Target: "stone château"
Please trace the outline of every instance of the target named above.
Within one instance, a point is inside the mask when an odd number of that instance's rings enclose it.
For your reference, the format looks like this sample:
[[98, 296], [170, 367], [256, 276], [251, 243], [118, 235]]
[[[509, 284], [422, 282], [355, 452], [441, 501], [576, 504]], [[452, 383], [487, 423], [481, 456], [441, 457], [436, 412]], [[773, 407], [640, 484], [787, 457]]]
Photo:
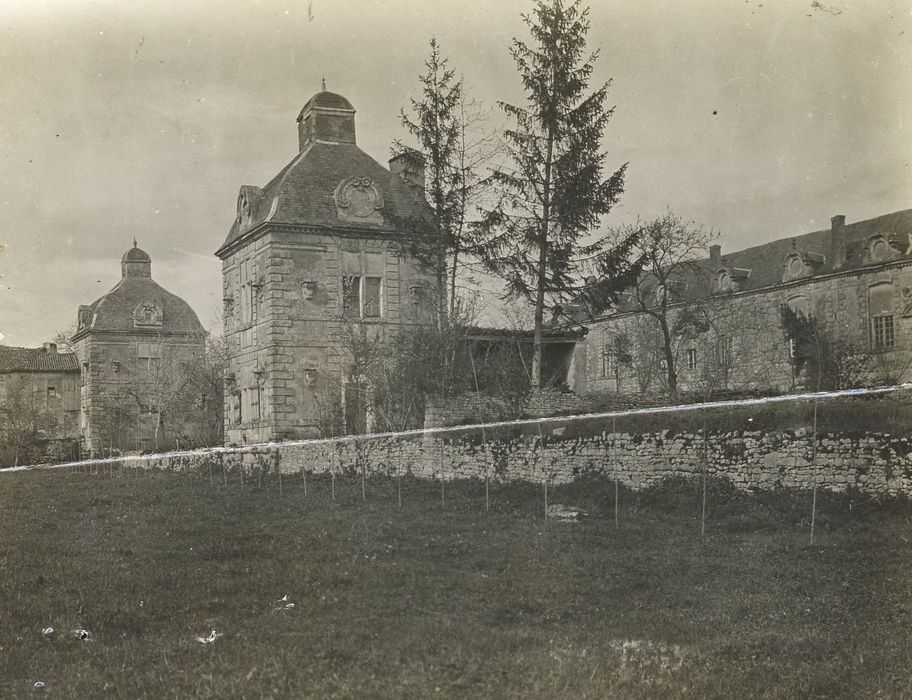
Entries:
[[363, 432], [369, 421], [365, 383], [352, 373], [347, 357], [360, 335], [372, 337], [396, 332], [401, 326], [417, 322], [426, 312], [427, 281], [413, 262], [397, 252], [395, 241], [402, 231], [401, 222], [423, 213], [423, 173], [405, 165], [404, 158], [393, 158], [386, 169], [357, 146], [354, 108], [345, 97], [323, 90], [307, 101], [297, 118], [298, 149], [288, 164], [264, 187], [245, 185], [240, 188], [235, 219], [225, 240], [215, 253], [222, 261], [225, 335], [228, 353], [225, 413], [225, 440], [228, 445], [310, 437], [342, 430]]

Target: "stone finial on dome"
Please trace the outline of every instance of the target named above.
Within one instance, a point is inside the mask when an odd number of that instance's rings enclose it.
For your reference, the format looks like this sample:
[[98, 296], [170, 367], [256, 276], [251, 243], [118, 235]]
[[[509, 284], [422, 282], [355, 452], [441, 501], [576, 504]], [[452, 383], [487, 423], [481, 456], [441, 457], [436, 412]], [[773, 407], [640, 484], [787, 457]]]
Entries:
[[146, 252], [138, 248], [134, 238], [134, 246], [123, 255], [121, 260], [122, 274], [122, 278], [131, 277], [151, 277], [151, 258]]

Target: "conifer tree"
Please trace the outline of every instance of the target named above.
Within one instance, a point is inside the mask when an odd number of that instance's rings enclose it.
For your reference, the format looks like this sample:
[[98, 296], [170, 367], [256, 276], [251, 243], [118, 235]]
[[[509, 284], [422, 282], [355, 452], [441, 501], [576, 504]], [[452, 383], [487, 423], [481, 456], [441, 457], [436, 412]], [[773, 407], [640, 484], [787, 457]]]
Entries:
[[629, 259], [633, 239], [610, 242], [606, 236], [593, 241], [590, 236], [623, 192], [626, 163], [605, 179], [602, 172], [606, 156], [601, 150], [602, 135], [613, 110], [605, 107], [609, 81], [587, 94], [598, 52], [586, 53], [586, 38], [589, 27], [588, 9], [581, 6], [580, 0], [538, 0], [531, 15], [522, 16], [532, 35], [531, 45], [514, 38], [511, 49], [526, 95], [526, 107], [499, 103], [513, 127], [503, 132], [508, 164], [493, 171], [490, 180], [498, 195], [493, 207], [486, 211], [479, 227], [484, 241], [480, 255], [490, 270], [505, 279], [507, 299], [527, 299], [534, 306], [534, 339], [531, 378], [534, 389], [541, 386], [542, 330], [546, 305], [558, 306], [563, 302], [585, 300], [591, 308], [608, 305], [624, 287], [636, 280], [637, 264]]
[[402, 109], [400, 116], [402, 126], [418, 143], [418, 149], [406, 147], [399, 141], [394, 147], [394, 154], [404, 160], [406, 176], [424, 169], [425, 177], [424, 197], [430, 208], [430, 218], [417, 218], [401, 222], [406, 234], [401, 240], [402, 252], [417, 261], [424, 270], [430, 273], [435, 286], [434, 297], [438, 328], [445, 326], [447, 319], [447, 287], [450, 255], [458, 248], [457, 226], [465, 211], [460, 209], [463, 180], [459, 165], [460, 133], [460, 107], [462, 100], [462, 82], [456, 79], [446, 57], [442, 57], [436, 38], [430, 40], [430, 54], [425, 62], [426, 72], [418, 78], [421, 84], [421, 99], [410, 98], [411, 114]]

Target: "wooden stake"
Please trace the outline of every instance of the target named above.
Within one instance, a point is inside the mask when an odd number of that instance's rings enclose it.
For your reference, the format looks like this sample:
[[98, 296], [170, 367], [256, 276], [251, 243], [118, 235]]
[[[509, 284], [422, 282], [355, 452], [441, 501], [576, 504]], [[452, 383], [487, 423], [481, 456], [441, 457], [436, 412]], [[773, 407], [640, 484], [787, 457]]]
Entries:
[[362, 491], [362, 502], [366, 502], [366, 488], [365, 484], [366, 476], [366, 468], [362, 463], [362, 477], [361, 481]]
[[[816, 460], [817, 446], [816, 434], [817, 436], [818, 402], [815, 396], [813, 406], [813, 422], [812, 445], [812, 457], [811, 464], [813, 476], [813, 483], [812, 508], [810, 532], [810, 544], [814, 545], [816, 506], [817, 486]], [[819, 376], [818, 378], [818, 392], [819, 390]]]
[[707, 482], [708, 460], [707, 428], [706, 411], [704, 407], [702, 410], [703, 426], [703, 473], [701, 513], [701, 537], [705, 535], [706, 505]]
[[304, 496], [306, 499], [308, 494], [307, 490], [307, 486], [306, 473], [302, 466], [302, 477], [304, 489]]
[[812, 501], [812, 511], [811, 515], [810, 536], [810, 544], [813, 545], [814, 543], [815, 523], [816, 505], [817, 490], [816, 479], [815, 481], [813, 490]]
[[489, 475], [486, 471], [485, 480], [485, 510], [488, 511], [489, 509]]
[[548, 482], [547, 477], [544, 480], [544, 497], [545, 519], [547, 523], [548, 517]]
[[275, 468], [278, 476], [279, 488], [279, 493], [281, 497], [283, 490], [282, 477], [282, 473], [280, 463], [280, 451], [277, 447], [274, 453], [274, 458]]
[[613, 463], [615, 474], [614, 512], [615, 526], [619, 530], [619, 469], [618, 450], [617, 446], [618, 438], [616, 424], [616, 416], [612, 416], [612, 443], [611, 450], [613, 458]]
[[402, 444], [400, 443], [398, 447], [397, 456], [398, 456], [397, 467], [397, 489], [398, 507], [401, 511], [402, 504], [401, 483], [402, 459]]
[[443, 464], [443, 442], [442, 437], [440, 441], [439, 454], [440, 475], [441, 481], [441, 500], [442, 508], [445, 508], [445, 478]]
[[616, 475], [615, 482], [614, 505], [614, 515], [615, 525], [616, 529], [619, 529], [619, 489], [618, 478]]

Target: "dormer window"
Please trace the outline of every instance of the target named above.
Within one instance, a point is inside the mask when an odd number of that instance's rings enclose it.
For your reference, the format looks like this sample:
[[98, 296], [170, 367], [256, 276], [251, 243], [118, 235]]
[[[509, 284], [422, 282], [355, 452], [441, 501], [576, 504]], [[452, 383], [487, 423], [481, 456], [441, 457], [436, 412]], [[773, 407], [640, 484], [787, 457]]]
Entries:
[[750, 276], [752, 270], [744, 268], [733, 267], [718, 269], [714, 282], [714, 293], [722, 293], [735, 292], [740, 290], [743, 284]]
[[815, 253], [804, 251], [794, 251], [786, 256], [783, 266], [784, 268], [782, 282], [813, 276], [817, 271], [825, 262], [825, 256]]
[[717, 271], [714, 288], [714, 291], [721, 293], [731, 291], [732, 287], [732, 279], [730, 273], [725, 269]]
[[865, 245], [865, 263], [874, 263], [890, 261], [899, 258], [901, 245], [896, 241], [882, 234], [877, 234], [869, 238]]

